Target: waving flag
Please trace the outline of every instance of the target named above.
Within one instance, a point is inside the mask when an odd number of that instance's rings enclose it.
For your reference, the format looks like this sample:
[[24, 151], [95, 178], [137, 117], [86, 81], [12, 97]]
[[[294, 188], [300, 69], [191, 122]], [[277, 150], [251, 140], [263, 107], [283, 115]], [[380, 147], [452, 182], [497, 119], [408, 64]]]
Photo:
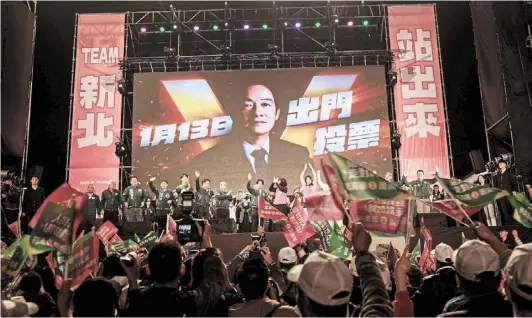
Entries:
[[169, 233], [173, 235], [176, 233], [177, 229], [177, 225], [175, 221], [170, 215], [171, 214], [167, 214], [166, 231], [166, 233]]
[[513, 218], [522, 225], [527, 228], [532, 228], [532, 209], [529, 201], [526, 197], [524, 193], [517, 193], [517, 197], [509, 196], [508, 198], [515, 210], [514, 211]]
[[450, 179], [440, 178], [439, 176], [435, 176], [438, 181], [449, 194], [452, 198], [457, 200], [464, 205], [470, 207], [482, 207], [509, 194], [507, 191], [462, 181], [454, 179]]
[[351, 245], [345, 238], [337, 222], [334, 222], [333, 227], [332, 236], [331, 234], [330, 243], [327, 252], [336, 256], [342, 259], [348, 259], [351, 255]]
[[263, 198], [259, 196], [258, 199], [258, 207], [259, 217], [266, 219], [287, 219], [287, 216], [281, 212]]
[[297, 245], [316, 234], [313, 227], [308, 220], [308, 216], [306, 214], [299, 201], [300, 200], [296, 200], [288, 217], [283, 229], [284, 236], [288, 243], [290, 247]]
[[[443, 199], [445, 200], [434, 201], [432, 202], [428, 200], [417, 200], [433, 208], [434, 208], [452, 218], [461, 222], [463, 220], [464, 216], [457, 201], [453, 199]], [[479, 211], [480, 207], [464, 207], [463, 209], [469, 217], [471, 216]]]

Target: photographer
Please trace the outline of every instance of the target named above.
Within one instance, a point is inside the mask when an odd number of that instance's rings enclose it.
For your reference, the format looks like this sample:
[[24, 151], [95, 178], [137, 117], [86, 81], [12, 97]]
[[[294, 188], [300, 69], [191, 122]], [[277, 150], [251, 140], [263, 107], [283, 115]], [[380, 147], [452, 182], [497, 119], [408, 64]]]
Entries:
[[251, 195], [247, 193], [236, 207], [236, 218], [238, 226], [238, 233], [245, 233], [252, 232], [256, 230], [252, 228], [252, 214]]

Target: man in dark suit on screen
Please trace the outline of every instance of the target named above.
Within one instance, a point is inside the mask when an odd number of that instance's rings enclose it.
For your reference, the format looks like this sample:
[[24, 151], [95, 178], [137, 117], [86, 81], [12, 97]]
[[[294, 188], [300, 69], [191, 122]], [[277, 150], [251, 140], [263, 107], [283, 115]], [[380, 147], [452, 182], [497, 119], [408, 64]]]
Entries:
[[[192, 160], [192, 165], [206, 176], [213, 178], [217, 177], [226, 181], [231, 188], [239, 188], [247, 182], [247, 176], [251, 171], [256, 179], [270, 180], [274, 177], [285, 177], [291, 186], [296, 186], [300, 174], [306, 163], [310, 162], [309, 152], [305, 147], [271, 136], [271, 132], [280, 115], [280, 110], [277, 106], [272, 91], [263, 85], [252, 85], [247, 87], [244, 101], [241, 111], [242, 117], [233, 128], [232, 135], [212, 148], [200, 154]], [[241, 122], [243, 127], [239, 127]]]

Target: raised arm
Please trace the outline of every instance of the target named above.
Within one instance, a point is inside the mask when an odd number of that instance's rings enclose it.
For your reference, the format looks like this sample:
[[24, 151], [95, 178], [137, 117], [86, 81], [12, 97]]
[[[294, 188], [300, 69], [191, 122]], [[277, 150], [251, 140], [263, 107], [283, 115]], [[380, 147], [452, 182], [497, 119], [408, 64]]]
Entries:
[[306, 185], [305, 180], [305, 173], [308, 165], [306, 162], [304, 168], [301, 172], [300, 177], [300, 182], [302, 187], [304, 187]]
[[150, 189], [157, 197], [159, 196], [159, 192], [156, 188], [153, 183], [153, 180], [154, 182], [156, 178], [154, 177], [150, 179], [149, 178], [148, 185]]
[[308, 164], [308, 166], [310, 169], [312, 173], [312, 177], [314, 181], [315, 179], [317, 183], [317, 174], [315, 169], [313, 165], [312, 164]]
[[323, 174], [323, 171], [319, 170], [317, 172], [317, 177], [316, 181], [318, 185], [321, 189], [326, 191], [330, 190], [328, 184], [321, 179], [321, 175]]

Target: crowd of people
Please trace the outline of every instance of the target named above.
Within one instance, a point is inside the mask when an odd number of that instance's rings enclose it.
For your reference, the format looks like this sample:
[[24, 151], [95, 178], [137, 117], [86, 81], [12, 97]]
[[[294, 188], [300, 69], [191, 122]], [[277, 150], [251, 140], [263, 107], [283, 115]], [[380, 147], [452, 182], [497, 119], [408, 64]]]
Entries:
[[159, 242], [150, 248], [146, 266], [142, 266], [134, 252], [127, 254], [131, 262], [110, 254], [99, 264], [99, 272], [75, 287], [69, 279], [64, 280], [60, 290], [56, 289], [48, 268], [40, 262], [34, 270], [23, 273], [20, 279], [9, 283], [2, 296], [2, 316], [13, 317], [40, 316], [108, 317], [113, 316], [151, 316], [155, 317], [188, 316], [282, 317], [317, 316], [351, 317], [356, 316], [408, 317], [417, 316], [519, 317], [532, 315], [532, 244], [523, 244], [517, 239], [512, 249], [480, 222], [474, 229], [477, 239], [467, 241], [454, 251], [448, 245], [441, 243], [435, 248], [436, 270], [423, 277], [418, 267], [412, 263], [408, 245], [394, 264], [386, 264], [387, 260], [370, 250], [371, 236], [360, 223], [353, 224], [351, 243], [353, 257], [349, 260], [341, 259], [318, 249], [311, 252], [305, 244], [281, 249], [278, 256], [272, 256], [268, 247], [256, 241], [245, 248], [238, 259], [226, 263], [222, 250], [212, 245], [210, 227], [207, 222], [203, 239], [203, 249], [195, 253], [191, 253], [174, 241]]

